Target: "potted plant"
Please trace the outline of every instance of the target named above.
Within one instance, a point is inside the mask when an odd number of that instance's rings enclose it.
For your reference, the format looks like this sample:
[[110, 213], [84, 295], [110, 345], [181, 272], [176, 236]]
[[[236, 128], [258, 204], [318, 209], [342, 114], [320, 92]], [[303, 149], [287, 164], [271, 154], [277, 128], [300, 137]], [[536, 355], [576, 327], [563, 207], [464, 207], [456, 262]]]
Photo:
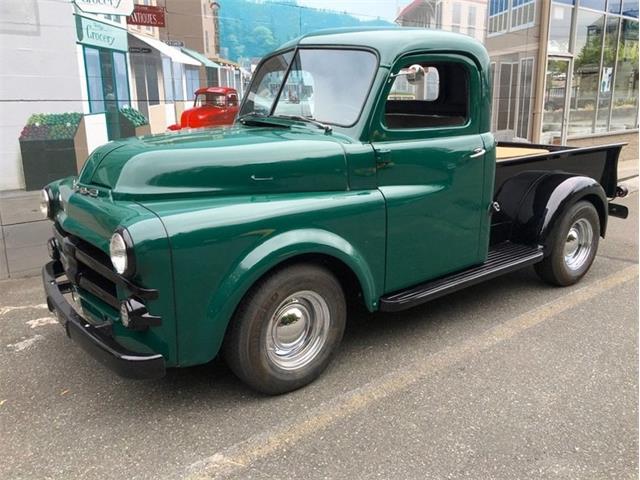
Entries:
[[120, 115], [121, 119], [120, 124], [122, 137], [141, 136], [151, 134], [149, 123], [146, 117], [142, 113], [135, 109], [127, 106], [120, 108]]
[[30, 116], [19, 137], [26, 190], [37, 190], [53, 180], [71, 175], [77, 174], [76, 141], [76, 135], [83, 115], [79, 113], [63, 113], [59, 114], [35, 114]]

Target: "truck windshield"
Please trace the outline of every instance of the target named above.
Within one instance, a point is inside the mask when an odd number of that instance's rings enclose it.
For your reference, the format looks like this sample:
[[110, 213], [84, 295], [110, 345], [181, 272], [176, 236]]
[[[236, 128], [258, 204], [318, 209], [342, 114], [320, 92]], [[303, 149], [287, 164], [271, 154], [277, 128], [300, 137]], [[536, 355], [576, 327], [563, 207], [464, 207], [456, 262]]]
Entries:
[[220, 93], [214, 93], [208, 92], [206, 93], [201, 93], [197, 95], [194, 104], [195, 107], [210, 106], [225, 107], [225, 95]]
[[250, 114], [279, 117], [301, 116], [313, 119], [323, 123], [346, 127], [351, 126], [357, 121], [366, 98], [377, 67], [377, 58], [372, 52], [361, 50], [331, 49], [298, 49], [294, 59], [292, 51], [276, 55], [268, 59], [256, 73], [239, 116]]

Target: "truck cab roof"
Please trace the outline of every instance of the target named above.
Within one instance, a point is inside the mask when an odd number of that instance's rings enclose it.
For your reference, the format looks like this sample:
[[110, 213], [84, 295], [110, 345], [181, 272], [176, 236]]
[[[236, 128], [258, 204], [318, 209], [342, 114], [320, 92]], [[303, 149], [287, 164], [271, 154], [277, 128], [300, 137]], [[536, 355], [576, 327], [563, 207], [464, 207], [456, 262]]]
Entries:
[[282, 45], [278, 50], [284, 50], [299, 46], [311, 46], [320, 45], [371, 48], [378, 53], [381, 66], [391, 66], [398, 57], [418, 51], [422, 52], [437, 51], [462, 52], [474, 58], [480, 68], [489, 67], [489, 57], [485, 48], [480, 42], [465, 35], [440, 30], [413, 28], [389, 27], [366, 27], [364, 28], [344, 28], [320, 30], [303, 35]]

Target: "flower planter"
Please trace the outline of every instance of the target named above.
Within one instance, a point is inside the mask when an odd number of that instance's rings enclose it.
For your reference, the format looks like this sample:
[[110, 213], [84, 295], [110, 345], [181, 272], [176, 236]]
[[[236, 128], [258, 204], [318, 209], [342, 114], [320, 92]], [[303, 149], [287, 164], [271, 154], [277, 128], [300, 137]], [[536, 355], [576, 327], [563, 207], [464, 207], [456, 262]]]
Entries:
[[147, 119], [138, 111], [132, 108], [124, 107], [119, 112], [119, 118], [121, 138], [149, 135], [151, 134], [150, 126]]
[[54, 180], [77, 174], [77, 159], [78, 127], [82, 118], [82, 114], [74, 113], [65, 114], [37, 114], [32, 116], [23, 130], [19, 140], [20, 145], [25, 185], [26, 190], [37, 190]]

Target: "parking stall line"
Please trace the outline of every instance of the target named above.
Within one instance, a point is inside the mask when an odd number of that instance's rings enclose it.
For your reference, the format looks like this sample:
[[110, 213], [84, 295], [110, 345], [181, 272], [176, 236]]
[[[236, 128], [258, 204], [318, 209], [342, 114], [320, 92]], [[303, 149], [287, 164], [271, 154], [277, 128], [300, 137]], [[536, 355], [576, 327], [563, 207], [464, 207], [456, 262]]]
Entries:
[[638, 277], [638, 264], [617, 271], [597, 283], [570, 291], [564, 296], [518, 316], [465, 341], [421, 358], [402, 368], [387, 374], [360, 387], [338, 396], [291, 422], [285, 422], [224, 449], [188, 467], [184, 476], [189, 480], [217, 480], [240, 472], [262, 458], [292, 446], [298, 441], [351, 415], [364, 409], [372, 403], [397, 393], [436, 371], [449, 367], [464, 359], [512, 338], [560, 314], [616, 287]]

